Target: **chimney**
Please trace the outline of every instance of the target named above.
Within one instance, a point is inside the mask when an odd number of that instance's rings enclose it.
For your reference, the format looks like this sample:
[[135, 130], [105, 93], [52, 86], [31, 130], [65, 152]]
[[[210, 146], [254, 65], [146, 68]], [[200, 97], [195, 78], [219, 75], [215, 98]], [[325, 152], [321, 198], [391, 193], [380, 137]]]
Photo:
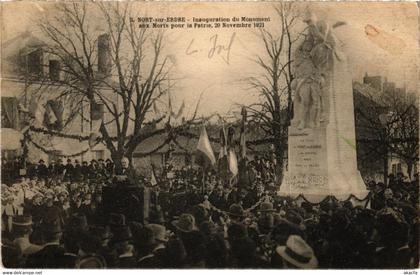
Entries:
[[107, 75], [110, 73], [110, 39], [109, 34], [103, 34], [98, 37], [98, 72]]

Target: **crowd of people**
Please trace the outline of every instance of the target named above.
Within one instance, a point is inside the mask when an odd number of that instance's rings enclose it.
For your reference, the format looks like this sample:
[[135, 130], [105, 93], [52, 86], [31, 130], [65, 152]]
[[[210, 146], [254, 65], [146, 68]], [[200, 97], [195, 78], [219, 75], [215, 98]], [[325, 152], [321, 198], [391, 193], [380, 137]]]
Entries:
[[[295, 198], [282, 197], [275, 194], [278, 189], [272, 163], [267, 159], [255, 159], [248, 164], [248, 180], [245, 184], [237, 180], [226, 180], [216, 171], [204, 172], [191, 165], [177, 169], [168, 164], [154, 179], [137, 175], [125, 157], [117, 169], [111, 160], [94, 160], [90, 163], [67, 160], [66, 165], [61, 161], [47, 165], [41, 159], [25, 177], [2, 183], [2, 259], [5, 267], [50, 268], [267, 268], [271, 269], [292, 268], [415, 268], [419, 262], [418, 249], [418, 174], [409, 180], [401, 174], [389, 176], [389, 183], [368, 182], [369, 196], [365, 201], [352, 200], [342, 201], [329, 197], [317, 204], [308, 202], [303, 197]], [[142, 220], [131, 220], [123, 213], [105, 211], [105, 204], [113, 202], [103, 200], [103, 190], [116, 182], [137, 185], [150, 191], [149, 210]]]

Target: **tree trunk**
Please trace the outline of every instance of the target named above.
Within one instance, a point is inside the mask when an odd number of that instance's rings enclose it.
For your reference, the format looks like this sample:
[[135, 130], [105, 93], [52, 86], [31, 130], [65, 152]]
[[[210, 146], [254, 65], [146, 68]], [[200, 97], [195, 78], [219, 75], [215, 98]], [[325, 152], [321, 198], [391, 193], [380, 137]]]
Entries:
[[116, 151], [114, 152], [116, 153], [111, 154], [111, 157], [115, 165], [115, 169], [121, 169], [121, 161], [124, 156], [124, 152], [123, 152], [120, 150]]

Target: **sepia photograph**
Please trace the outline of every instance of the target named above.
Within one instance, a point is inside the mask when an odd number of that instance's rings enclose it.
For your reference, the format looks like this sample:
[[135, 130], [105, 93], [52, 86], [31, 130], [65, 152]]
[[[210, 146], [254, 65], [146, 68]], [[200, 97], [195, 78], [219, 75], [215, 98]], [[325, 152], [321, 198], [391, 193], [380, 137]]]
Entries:
[[1, 98], [1, 268], [4, 272], [23, 269], [269, 269], [381, 269], [411, 270], [419, 268], [419, 38], [419, 7], [417, 2], [292, 2], [62, 1], [13, 1], [0, 3]]

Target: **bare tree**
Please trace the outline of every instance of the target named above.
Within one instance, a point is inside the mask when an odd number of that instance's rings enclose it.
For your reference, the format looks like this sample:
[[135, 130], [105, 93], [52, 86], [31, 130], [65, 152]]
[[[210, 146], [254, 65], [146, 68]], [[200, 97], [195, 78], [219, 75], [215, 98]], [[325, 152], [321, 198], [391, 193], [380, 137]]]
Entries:
[[[56, 15], [52, 18], [46, 18], [40, 24], [41, 30], [48, 40], [46, 44], [48, 53], [58, 58], [61, 64], [62, 78], [54, 80], [61, 88], [56, 98], [68, 98], [77, 99], [73, 106], [72, 113], [79, 113], [82, 108], [93, 109], [96, 104], [103, 105], [107, 115], [101, 124], [99, 130], [102, 140], [110, 151], [113, 159], [118, 162], [123, 156], [131, 157], [136, 147], [145, 140], [154, 136], [166, 133], [171, 134], [182, 126], [172, 129], [170, 125], [170, 115], [166, 114], [158, 116], [152, 114], [153, 107], [169, 90], [175, 84], [170, 84], [170, 73], [172, 66], [164, 51], [165, 37], [163, 32], [138, 27], [131, 18], [137, 18], [130, 3], [74, 3], [58, 4]], [[144, 127], [154, 125], [166, 118], [166, 127]], [[186, 125], [195, 118], [196, 111], [191, 120], [186, 121]], [[100, 53], [97, 47], [102, 47], [104, 52]], [[92, 118], [87, 118], [90, 122], [92, 129]]]
[[284, 156], [287, 149], [287, 145], [288, 127], [293, 114], [292, 96], [292, 89], [291, 84], [294, 79], [293, 68], [293, 53], [297, 43], [300, 39], [303, 33], [298, 27], [298, 18], [297, 7], [291, 3], [280, 3], [275, 9], [280, 20], [280, 29], [270, 32], [265, 29], [261, 29], [258, 35], [263, 46], [263, 52], [257, 55], [254, 61], [261, 70], [262, 74], [246, 78], [251, 89], [259, 93], [261, 100], [260, 102], [247, 107], [249, 115], [250, 122], [258, 125], [265, 135], [260, 141], [273, 144], [276, 157], [276, 171], [281, 180], [283, 175]]
[[383, 92], [380, 97], [373, 96], [368, 93], [360, 94], [355, 93], [355, 113], [358, 145], [359, 160], [363, 163], [365, 160], [370, 162], [382, 159], [384, 179], [386, 182], [389, 170], [388, 161], [390, 156], [398, 157], [407, 164], [408, 176], [412, 177], [412, 170], [414, 165], [418, 160], [419, 140], [418, 109], [415, 102], [408, 100], [401, 91], [392, 90]]

